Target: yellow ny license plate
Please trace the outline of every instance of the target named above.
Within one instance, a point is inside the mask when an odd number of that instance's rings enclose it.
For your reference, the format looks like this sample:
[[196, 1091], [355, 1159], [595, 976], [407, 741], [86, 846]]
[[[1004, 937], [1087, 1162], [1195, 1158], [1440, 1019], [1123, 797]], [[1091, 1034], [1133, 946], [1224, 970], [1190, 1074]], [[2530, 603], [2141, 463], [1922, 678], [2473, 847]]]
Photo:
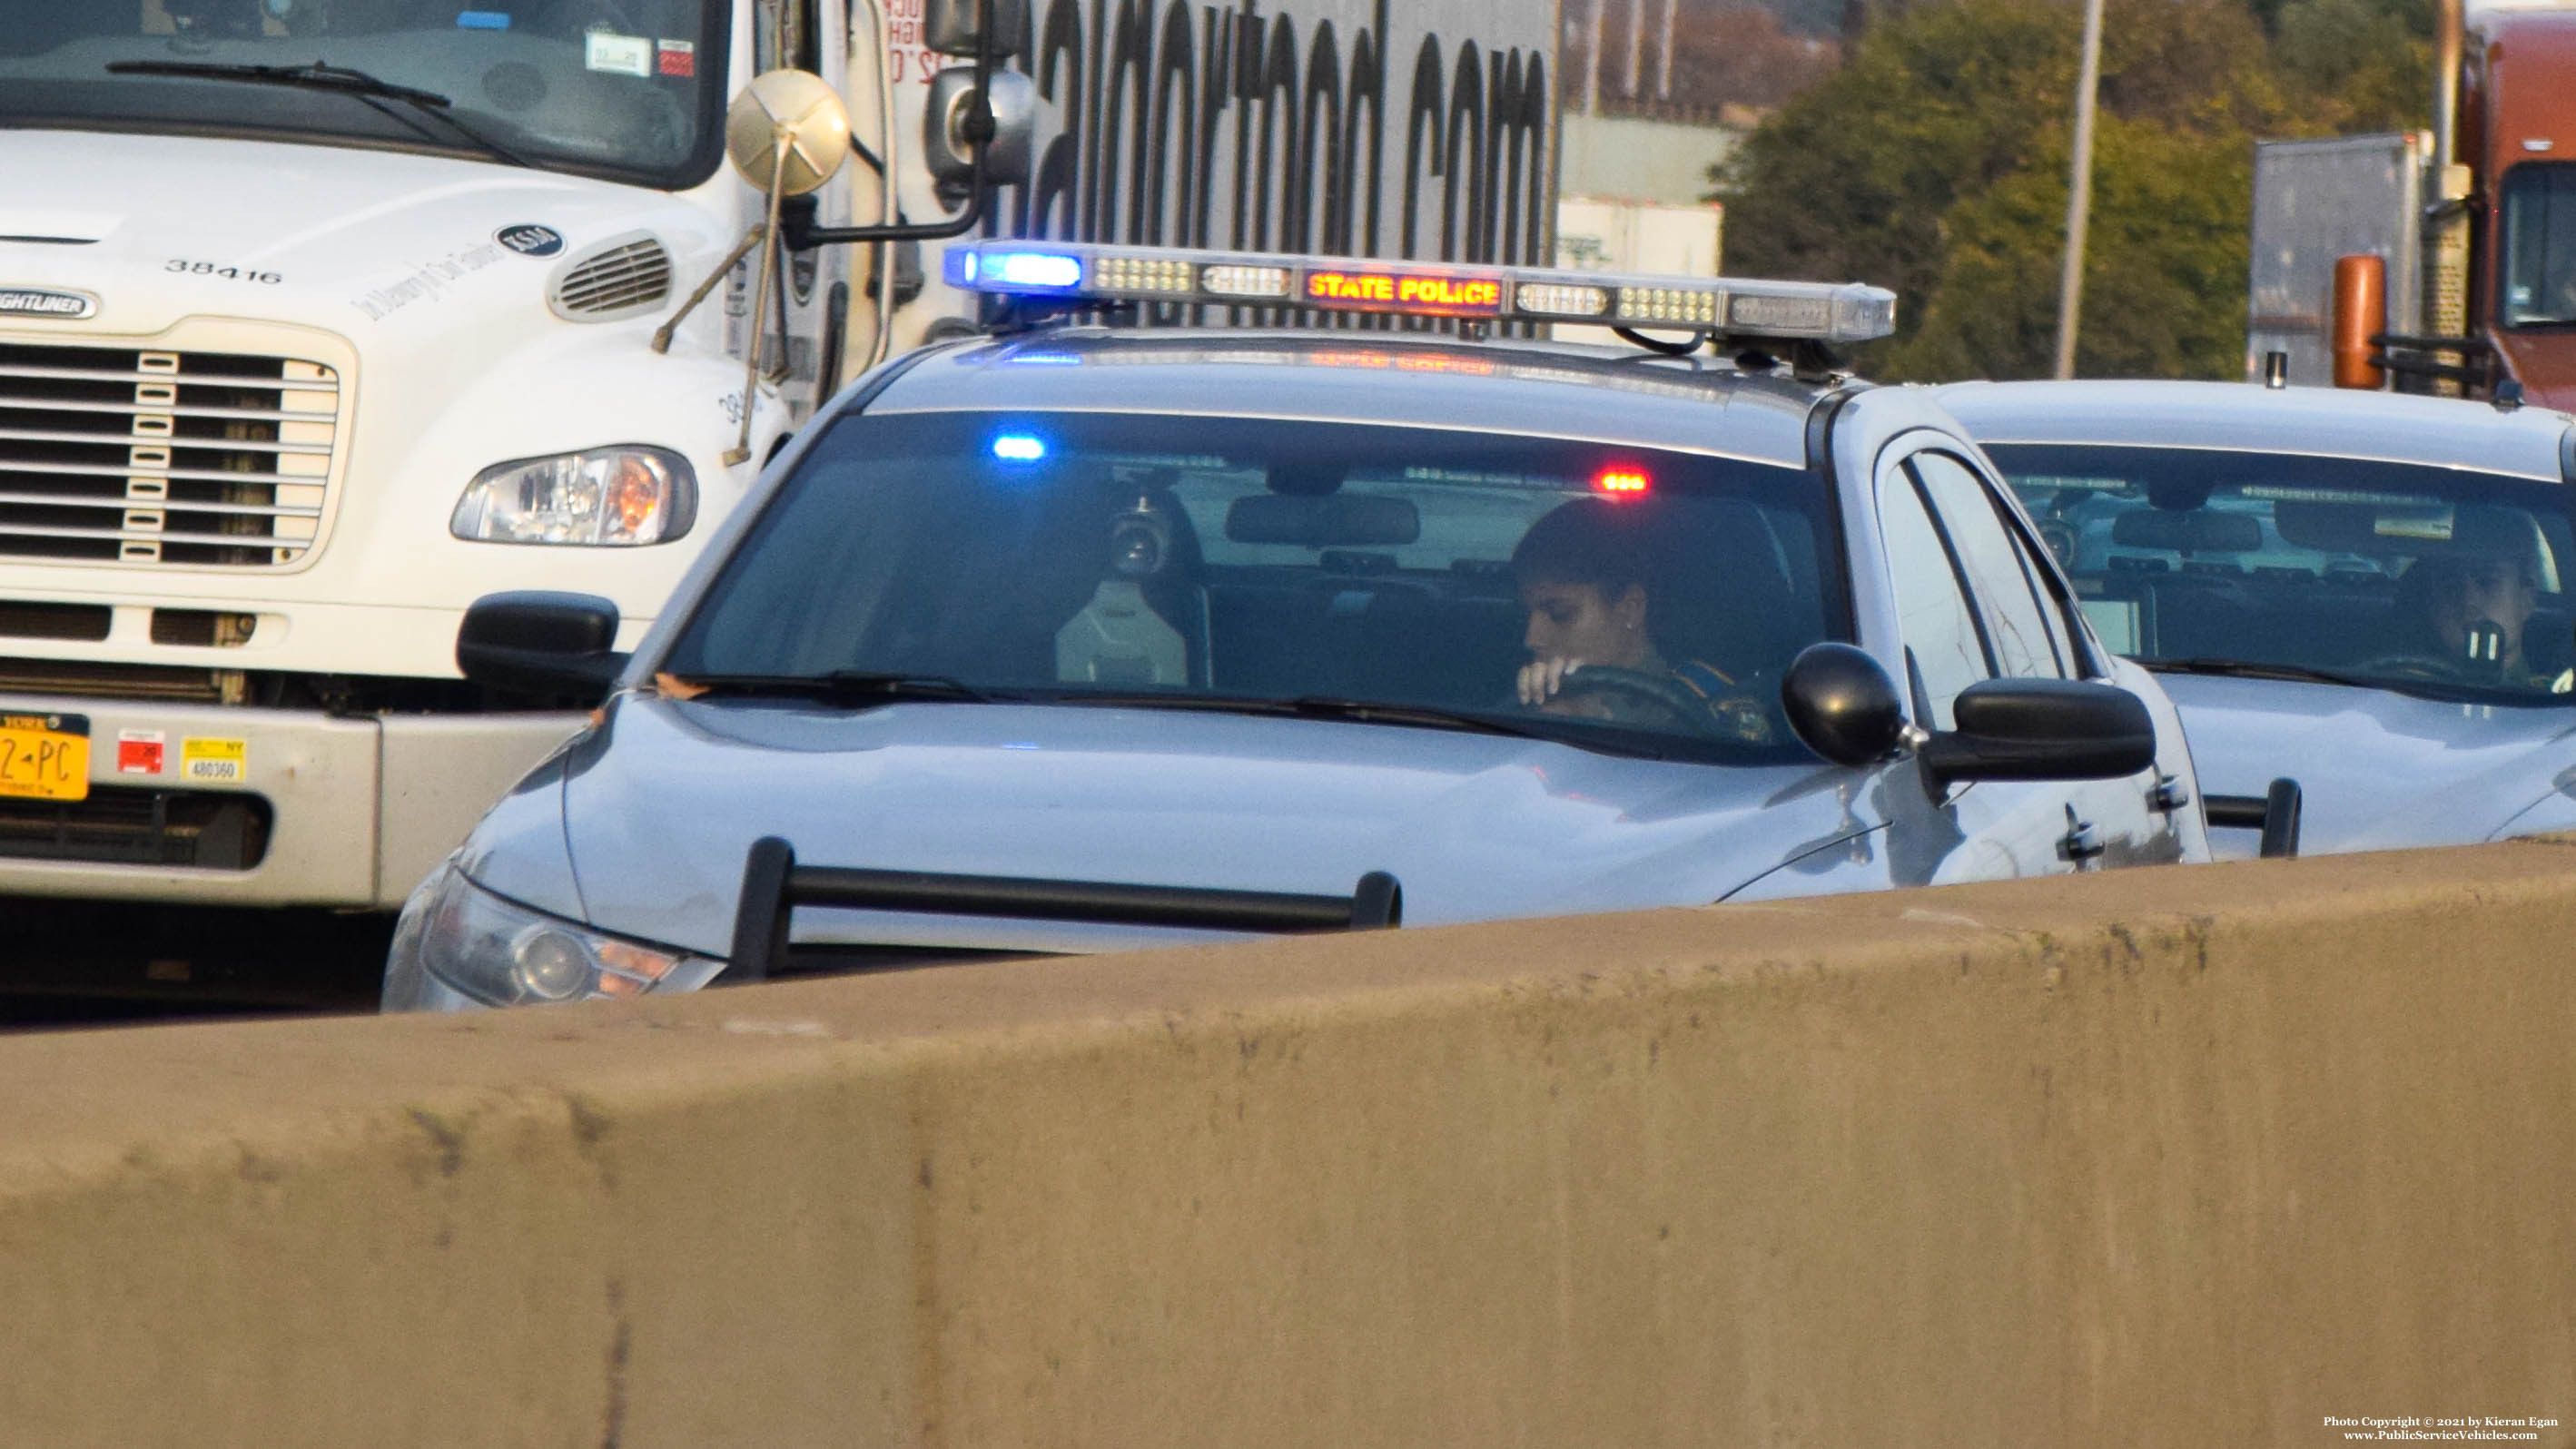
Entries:
[[84, 800], [89, 790], [89, 723], [86, 717], [74, 715], [0, 715], [0, 795], [71, 801]]

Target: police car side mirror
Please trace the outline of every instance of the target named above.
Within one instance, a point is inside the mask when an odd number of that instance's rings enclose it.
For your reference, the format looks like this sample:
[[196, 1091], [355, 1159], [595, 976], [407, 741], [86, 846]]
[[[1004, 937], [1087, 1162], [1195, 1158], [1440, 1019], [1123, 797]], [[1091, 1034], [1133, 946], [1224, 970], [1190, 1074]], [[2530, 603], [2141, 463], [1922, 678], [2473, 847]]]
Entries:
[[2155, 762], [2155, 723], [2142, 701], [2127, 691], [2106, 683], [2056, 679], [1991, 679], [1963, 689], [1953, 701], [1954, 730], [1930, 736], [1918, 753], [1928, 788], [1938, 795], [1954, 782], [1987, 779], [2020, 780], [2072, 780], [2116, 778], [2141, 772]]
[[1902, 740], [1905, 724], [1900, 697], [1890, 677], [1871, 655], [1847, 643], [1818, 643], [1799, 653], [1782, 677], [1781, 699], [1786, 719], [1801, 742], [1829, 763], [1846, 766], [1866, 765], [1893, 755]]
[[629, 656], [612, 650], [620, 615], [614, 602], [594, 595], [545, 591], [514, 591], [483, 596], [469, 607], [459, 631], [455, 657], [460, 671], [473, 683], [519, 693], [561, 697], [593, 703], [604, 697], [622, 672]]

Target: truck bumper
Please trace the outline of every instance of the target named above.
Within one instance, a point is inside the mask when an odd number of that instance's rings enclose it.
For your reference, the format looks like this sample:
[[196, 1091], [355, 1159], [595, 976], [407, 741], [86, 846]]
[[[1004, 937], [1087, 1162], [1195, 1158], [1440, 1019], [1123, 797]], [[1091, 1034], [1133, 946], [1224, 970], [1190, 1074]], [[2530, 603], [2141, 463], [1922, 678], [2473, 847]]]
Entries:
[[394, 910], [509, 786], [586, 721], [580, 713], [335, 717], [311, 712], [12, 694], [0, 696], [0, 714], [44, 716], [85, 727], [90, 742], [87, 797], [75, 802], [0, 795], [0, 894], [247, 906], [292, 905]]

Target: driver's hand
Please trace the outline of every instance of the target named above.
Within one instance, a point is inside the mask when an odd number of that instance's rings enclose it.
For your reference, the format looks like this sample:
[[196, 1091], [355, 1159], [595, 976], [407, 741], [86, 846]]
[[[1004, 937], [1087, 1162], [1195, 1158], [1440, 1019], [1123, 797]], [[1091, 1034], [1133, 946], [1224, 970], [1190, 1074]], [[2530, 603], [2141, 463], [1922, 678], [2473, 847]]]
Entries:
[[1517, 674], [1517, 695], [1523, 705], [1535, 707], [1546, 704], [1560, 693], [1565, 677], [1580, 670], [1584, 663], [1578, 659], [1558, 657], [1533, 662], [1523, 666]]

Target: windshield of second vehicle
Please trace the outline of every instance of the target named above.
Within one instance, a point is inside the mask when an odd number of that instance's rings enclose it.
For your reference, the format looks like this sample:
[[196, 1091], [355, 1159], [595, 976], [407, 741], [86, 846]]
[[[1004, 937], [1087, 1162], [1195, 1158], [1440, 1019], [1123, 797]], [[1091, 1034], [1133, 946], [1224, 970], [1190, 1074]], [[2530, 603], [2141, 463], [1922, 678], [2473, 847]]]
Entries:
[[472, 154], [476, 146], [442, 121], [407, 104], [286, 86], [180, 76], [110, 73], [111, 64], [300, 67], [326, 64], [449, 99], [455, 118], [532, 163], [668, 186], [691, 184], [712, 161], [720, 130], [727, 6], [719, 0], [238, 0], [0, 0], [0, 124], [110, 127], [422, 145]]
[[2565, 486], [2417, 465], [2188, 449], [2000, 444], [1988, 446], [2075, 583], [2081, 606], [2109, 647], [2144, 662], [2221, 661], [2315, 672], [2416, 693], [2549, 704], [2576, 704], [2576, 601], [2570, 598], [2571, 535]]
[[2507, 172], [2502, 199], [2502, 321], [2511, 327], [2576, 323], [2576, 163], [2524, 163]]
[[1577, 741], [1694, 755], [1793, 749], [1777, 708], [1778, 670], [1842, 616], [1839, 577], [1813, 479], [1801, 469], [1644, 449], [1463, 431], [1164, 415], [943, 413], [853, 417], [834, 425], [738, 549], [664, 665], [683, 679], [864, 673], [932, 677], [1015, 698], [1112, 698], [1182, 707], [1352, 699], [1476, 717]]

